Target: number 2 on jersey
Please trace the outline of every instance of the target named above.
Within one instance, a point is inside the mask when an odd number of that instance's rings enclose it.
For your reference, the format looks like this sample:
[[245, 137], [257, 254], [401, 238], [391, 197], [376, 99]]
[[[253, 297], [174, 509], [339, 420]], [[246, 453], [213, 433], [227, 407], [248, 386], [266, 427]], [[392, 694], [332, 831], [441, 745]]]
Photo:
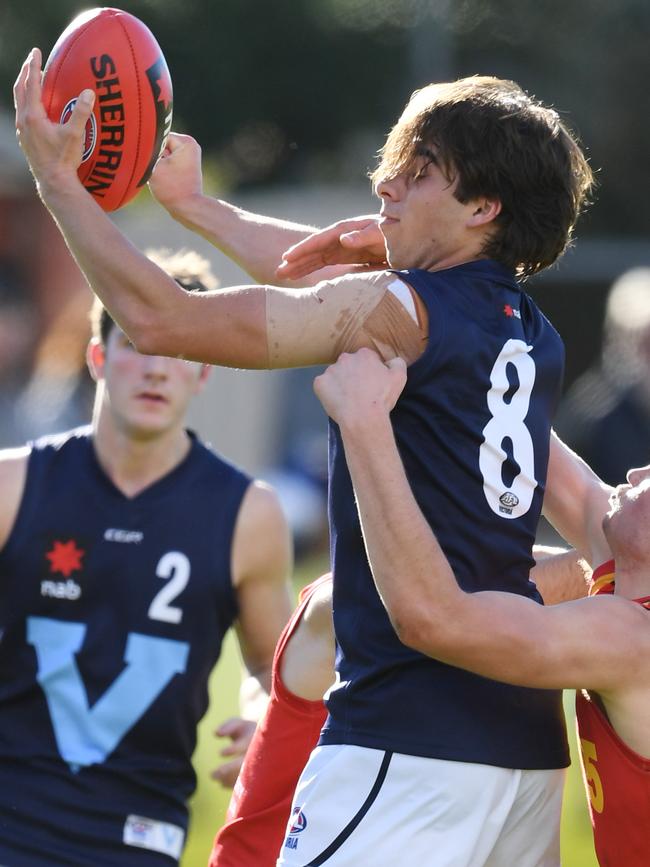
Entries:
[[[525, 424], [536, 373], [535, 363], [529, 354], [533, 347], [518, 339], [508, 339], [497, 357], [490, 374], [491, 386], [486, 396], [491, 418], [483, 430], [484, 441], [479, 450], [479, 466], [483, 479], [483, 490], [488, 503], [493, 512], [505, 519], [513, 519], [525, 515], [530, 508], [536, 486], [534, 467], [534, 449], [532, 437]], [[519, 471], [507, 486], [503, 479], [503, 466], [508, 457], [504, 447], [505, 440], [510, 440], [512, 447], [511, 459], [518, 465]], [[506, 373], [509, 364], [517, 371], [518, 387], [508, 401], [505, 396], [513, 389]]]
[[177, 551], [170, 551], [161, 558], [156, 569], [156, 574], [159, 578], [171, 579], [156, 595], [152, 601], [148, 611], [148, 615], [150, 619], [176, 624], [181, 622], [183, 614], [182, 609], [171, 605], [172, 601], [184, 590], [189, 580], [191, 568], [189, 560], [185, 554]]

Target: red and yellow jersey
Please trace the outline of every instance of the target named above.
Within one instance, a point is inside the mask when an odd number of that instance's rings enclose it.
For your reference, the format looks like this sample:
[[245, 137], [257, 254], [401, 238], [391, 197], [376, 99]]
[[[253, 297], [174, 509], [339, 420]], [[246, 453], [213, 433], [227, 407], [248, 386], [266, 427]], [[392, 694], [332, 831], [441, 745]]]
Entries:
[[208, 867], [274, 867], [283, 842], [294, 791], [300, 775], [317, 741], [326, 717], [324, 702], [302, 699], [287, 690], [280, 677], [281, 661], [286, 645], [298, 626], [310, 600], [318, 588], [331, 579], [329, 575], [318, 579], [306, 587], [301, 594], [300, 603], [279, 639], [274, 656], [270, 699], [266, 711], [257, 728], [235, 786], [224, 826], [216, 835]]
[[[601, 867], [647, 867], [649, 862], [647, 828], [650, 811], [650, 758], [641, 756], [623, 742], [611, 725], [596, 696], [583, 691], [576, 694], [576, 708], [578, 735], [581, 751], [581, 762], [593, 829], [596, 854]], [[595, 571], [592, 593], [613, 592], [613, 560]], [[650, 599], [636, 601], [650, 608]]]

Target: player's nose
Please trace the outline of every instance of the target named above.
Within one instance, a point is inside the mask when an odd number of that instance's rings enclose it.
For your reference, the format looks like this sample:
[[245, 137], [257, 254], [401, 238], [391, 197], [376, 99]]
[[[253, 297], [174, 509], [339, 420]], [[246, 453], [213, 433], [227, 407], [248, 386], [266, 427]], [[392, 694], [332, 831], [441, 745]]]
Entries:
[[376, 184], [376, 194], [381, 198], [395, 201], [399, 199], [401, 195], [401, 189], [404, 183], [402, 175], [391, 178], [383, 179]]
[[167, 378], [169, 374], [169, 367], [171, 359], [161, 356], [143, 356], [143, 372], [146, 377], [160, 379]]
[[634, 486], [650, 477], [650, 464], [643, 467], [630, 469], [627, 474], [627, 480], [630, 485]]

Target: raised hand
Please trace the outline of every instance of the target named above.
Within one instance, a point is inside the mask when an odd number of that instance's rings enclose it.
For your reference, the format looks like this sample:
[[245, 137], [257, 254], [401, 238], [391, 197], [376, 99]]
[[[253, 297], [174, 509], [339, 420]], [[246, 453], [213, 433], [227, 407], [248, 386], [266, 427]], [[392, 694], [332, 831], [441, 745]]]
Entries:
[[79, 184], [77, 171], [82, 159], [85, 128], [94, 104], [94, 92], [88, 89], [81, 92], [68, 122], [62, 125], [49, 120], [42, 102], [41, 67], [42, 59], [40, 49], [34, 48], [24, 62], [14, 86], [17, 138], [39, 187], [41, 193], [49, 186], [59, 188], [67, 183]]
[[403, 359], [397, 357], [385, 363], [375, 351], [363, 348], [352, 354], [343, 353], [336, 362], [314, 380], [314, 390], [328, 415], [342, 427], [354, 427], [373, 422], [373, 416], [380, 414], [387, 417], [397, 402], [406, 382], [406, 364]]
[[172, 132], [168, 138], [166, 148], [157, 163], [149, 182], [150, 191], [163, 207], [170, 211], [177, 209], [191, 197], [202, 195], [203, 189], [201, 162], [201, 148], [193, 137]]
[[386, 265], [386, 254], [384, 240], [377, 223], [379, 216], [369, 215], [337, 222], [326, 228], [314, 233], [285, 251], [281, 265], [277, 268], [277, 275], [283, 279], [296, 280], [329, 265], [344, 264], [373, 267], [381, 267]]

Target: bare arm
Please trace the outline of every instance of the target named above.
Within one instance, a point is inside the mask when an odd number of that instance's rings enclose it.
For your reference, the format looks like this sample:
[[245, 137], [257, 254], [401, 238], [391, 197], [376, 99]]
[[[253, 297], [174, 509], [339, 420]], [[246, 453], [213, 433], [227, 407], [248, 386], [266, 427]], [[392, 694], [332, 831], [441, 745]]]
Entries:
[[[267, 694], [270, 687], [270, 672], [276, 642], [291, 614], [292, 606], [288, 581], [292, 568], [292, 543], [288, 526], [275, 492], [263, 483], [256, 482], [249, 487], [241, 506], [234, 537], [232, 556], [232, 573], [239, 606], [237, 633], [244, 663], [248, 672]], [[256, 719], [254, 693], [248, 688], [248, 703]]]
[[[650, 646], [645, 614], [633, 604], [615, 597], [586, 599], [547, 608], [519, 595], [492, 591], [471, 594], [460, 590], [447, 560], [413, 496], [394, 439], [389, 414], [404, 384], [404, 367], [397, 360], [386, 365], [365, 349], [355, 355], [345, 355], [316, 381], [315, 388], [328, 413], [339, 424], [356, 496], [368, 557], [378, 591], [401, 641], [418, 651], [491, 678], [517, 684], [549, 688], [588, 686], [601, 691], [620, 688], [623, 681], [630, 682], [642, 672], [637, 642]], [[603, 660], [603, 643], [611, 650], [609, 656]]]
[[292, 607], [288, 580], [292, 567], [292, 545], [289, 530], [275, 493], [263, 483], [255, 482], [249, 488], [240, 507], [232, 546], [231, 571], [238, 602], [239, 613], [236, 630], [245, 671], [240, 690], [240, 704], [241, 716], [228, 719], [217, 728], [215, 735], [231, 740], [219, 753], [227, 759], [210, 775], [225, 786], [233, 786], [256, 726], [266, 707], [270, 689], [272, 660], [277, 640], [291, 613]]
[[29, 451], [26, 447], [3, 451], [0, 455], [0, 490], [2, 494], [0, 501], [0, 551], [4, 547], [8, 540], [16, 520], [22, 498], [26, 477]]
[[[80, 158], [78, 143], [92, 107], [92, 91], [83, 91], [67, 124], [61, 125], [48, 121], [41, 100], [40, 52], [35, 50], [23, 67], [14, 88], [18, 134], [42, 198], [55, 219], [71, 251], [90, 284], [139, 351], [148, 354], [179, 356], [207, 363], [246, 368], [285, 367], [327, 363], [335, 359], [342, 345], [383, 347], [371, 333], [363, 333], [363, 325], [381, 296], [356, 283], [334, 285], [319, 283], [315, 290], [305, 289], [295, 292], [272, 286], [242, 286], [209, 293], [188, 293], [130, 244], [79, 182], [76, 171]], [[405, 310], [401, 317], [417, 328]], [[371, 280], [375, 275], [358, 279]]]
[[[294, 285], [290, 279], [283, 281], [276, 272], [285, 250], [307, 237], [316, 230], [312, 227], [250, 213], [223, 201], [204, 194], [201, 166], [201, 148], [191, 136], [172, 133], [169, 137], [167, 151], [158, 162], [149, 184], [152, 194], [174, 219], [211, 242], [242, 267], [256, 282], [283, 285]], [[322, 272], [312, 283], [326, 276]], [[310, 285], [310, 281], [303, 280], [300, 285]]]
[[574, 549], [551, 548], [542, 546], [533, 546], [533, 553], [536, 563], [529, 576], [535, 583], [544, 600], [545, 604], [550, 605], [585, 597], [588, 593], [590, 585], [592, 570], [584, 558]]
[[571, 450], [552, 431], [546, 490], [543, 503], [543, 514], [567, 542], [584, 554], [588, 562], [595, 567], [609, 559], [611, 554], [602, 530], [602, 519], [608, 509], [609, 497], [612, 489], [603, 483], [581, 458]]

